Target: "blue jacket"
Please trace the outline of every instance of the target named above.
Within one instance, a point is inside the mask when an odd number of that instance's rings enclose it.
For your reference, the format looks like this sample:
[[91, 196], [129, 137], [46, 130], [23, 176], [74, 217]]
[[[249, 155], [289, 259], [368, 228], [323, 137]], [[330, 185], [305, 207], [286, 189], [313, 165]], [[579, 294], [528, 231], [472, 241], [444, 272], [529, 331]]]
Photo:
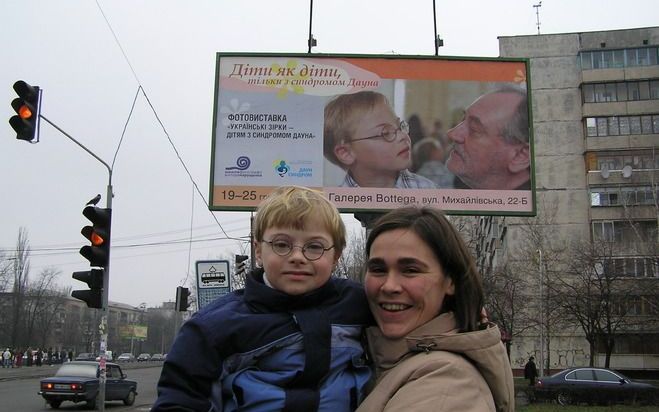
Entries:
[[183, 325], [166, 359], [158, 385], [158, 398], [151, 411], [209, 411], [212, 405], [215, 411], [353, 411], [365, 396], [365, 387], [371, 376], [370, 370], [364, 361], [364, 352], [361, 342], [363, 327], [373, 323], [362, 286], [349, 280], [332, 278], [323, 286], [305, 295], [293, 296], [269, 287], [263, 283], [263, 270], [257, 270], [246, 278], [246, 288], [221, 297], [196, 314]]

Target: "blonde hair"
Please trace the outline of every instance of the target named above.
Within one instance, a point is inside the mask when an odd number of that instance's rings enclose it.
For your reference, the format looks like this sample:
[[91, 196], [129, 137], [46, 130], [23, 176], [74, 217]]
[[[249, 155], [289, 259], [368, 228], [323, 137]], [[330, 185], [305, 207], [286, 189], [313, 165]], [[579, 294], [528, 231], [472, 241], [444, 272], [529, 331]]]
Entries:
[[345, 168], [345, 166], [336, 156], [333, 149], [344, 140], [350, 140], [359, 120], [369, 111], [374, 109], [379, 104], [384, 104], [389, 107], [388, 99], [382, 93], [371, 91], [362, 91], [352, 94], [340, 95], [334, 98], [325, 106], [324, 113], [324, 133], [323, 137], [324, 151], [324, 155], [327, 160], [340, 167]]
[[276, 227], [291, 228], [297, 230], [309, 229], [307, 225], [311, 219], [319, 219], [332, 238], [338, 258], [346, 245], [346, 229], [338, 210], [321, 192], [300, 186], [283, 186], [276, 189], [258, 206], [253, 225], [253, 233], [255, 241], [259, 242], [263, 240], [263, 234], [269, 228]]

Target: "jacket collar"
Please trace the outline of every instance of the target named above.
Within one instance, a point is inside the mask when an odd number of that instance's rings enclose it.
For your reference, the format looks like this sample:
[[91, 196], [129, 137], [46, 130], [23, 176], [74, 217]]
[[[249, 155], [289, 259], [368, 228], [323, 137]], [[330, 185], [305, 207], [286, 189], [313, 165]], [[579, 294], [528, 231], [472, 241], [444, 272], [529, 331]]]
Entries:
[[263, 278], [264, 274], [264, 270], [261, 268], [255, 270], [247, 276], [245, 283], [245, 293], [244, 298], [246, 302], [253, 310], [264, 313], [271, 312], [288, 312], [316, 306], [321, 302], [330, 302], [338, 297], [334, 279], [330, 278], [326, 283], [319, 288], [303, 295], [291, 295], [265, 285]]

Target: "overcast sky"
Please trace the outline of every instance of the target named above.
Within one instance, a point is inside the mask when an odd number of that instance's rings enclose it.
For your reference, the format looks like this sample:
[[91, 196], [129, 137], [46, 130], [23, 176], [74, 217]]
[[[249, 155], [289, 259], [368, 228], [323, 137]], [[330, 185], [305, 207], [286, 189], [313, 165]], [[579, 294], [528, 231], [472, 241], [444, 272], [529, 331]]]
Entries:
[[[247, 244], [232, 240], [207, 240], [225, 237], [179, 161], [179, 154], [204, 197], [208, 199], [215, 60], [215, 52], [307, 52], [310, 2], [306, 0], [217, 0], [209, 1], [131, 0], [21, 0], [4, 0], [0, 5], [0, 51], [0, 96], [5, 120], [0, 127], [0, 179], [3, 198], [0, 202], [0, 252], [13, 253], [20, 226], [27, 228], [31, 249], [31, 277], [48, 266], [60, 270], [60, 284], [83, 289], [87, 286], [71, 278], [71, 273], [89, 267], [77, 251], [86, 241], [78, 232], [88, 221], [80, 214], [85, 203], [100, 192], [105, 200], [108, 171], [98, 162], [48, 124], [41, 122], [41, 141], [34, 145], [18, 140], [6, 121], [14, 113], [9, 104], [15, 95], [11, 85], [20, 79], [43, 88], [42, 114], [110, 164], [119, 145], [124, 125], [128, 125], [115, 161], [112, 182], [114, 186], [110, 300], [138, 306], [141, 302], [153, 307], [174, 298], [176, 286], [194, 278], [194, 261], [244, 254]], [[313, 33], [319, 44], [312, 52], [334, 53], [434, 55], [432, 0], [315, 0], [313, 12]], [[498, 57], [498, 36], [537, 34], [535, 0], [437, 1], [437, 26], [444, 43], [440, 55]], [[631, 0], [605, 3], [600, 0], [545, 0], [539, 9], [542, 34], [646, 27], [658, 24], [659, 4], [656, 0]], [[213, 212], [229, 237], [248, 237], [249, 214], [242, 212]], [[129, 111], [141, 84], [165, 129], [161, 127], [143, 95], [139, 95], [129, 122]], [[344, 220], [357, 231], [360, 225], [347, 213]], [[177, 156], [166, 134], [178, 150]]]

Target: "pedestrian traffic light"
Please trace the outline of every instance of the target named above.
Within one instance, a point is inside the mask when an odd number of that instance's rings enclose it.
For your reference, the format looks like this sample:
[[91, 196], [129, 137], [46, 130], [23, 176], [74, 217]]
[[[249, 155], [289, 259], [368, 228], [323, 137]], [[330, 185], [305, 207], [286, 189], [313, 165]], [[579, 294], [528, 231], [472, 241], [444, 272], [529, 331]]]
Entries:
[[246, 255], [235, 255], [235, 269], [236, 275], [243, 276], [245, 276], [247, 272], [247, 261], [250, 257]]
[[90, 266], [104, 268], [108, 265], [110, 253], [111, 209], [100, 208], [94, 205], [88, 204], [83, 210], [83, 215], [92, 222], [92, 226], [86, 226], [82, 228], [81, 234], [90, 241], [91, 245], [85, 245], [80, 250], [80, 254], [90, 261]]
[[40, 108], [40, 102], [41, 92], [39, 86], [32, 86], [24, 81], [20, 80], [14, 83], [13, 87], [19, 97], [10, 102], [17, 114], [13, 116], [9, 119], [9, 123], [17, 134], [17, 139], [32, 142], [36, 136], [38, 142], [38, 124]]
[[181, 286], [178, 286], [176, 290], [176, 298], [175, 305], [176, 311], [187, 311], [189, 305], [188, 298], [190, 294], [189, 289]]
[[86, 302], [87, 306], [91, 308], [102, 308], [103, 290], [103, 286], [105, 270], [101, 268], [96, 268], [88, 271], [84, 271], [74, 272], [72, 276], [75, 279], [87, 283], [90, 289], [88, 290], [75, 290], [71, 292], [72, 297]]

